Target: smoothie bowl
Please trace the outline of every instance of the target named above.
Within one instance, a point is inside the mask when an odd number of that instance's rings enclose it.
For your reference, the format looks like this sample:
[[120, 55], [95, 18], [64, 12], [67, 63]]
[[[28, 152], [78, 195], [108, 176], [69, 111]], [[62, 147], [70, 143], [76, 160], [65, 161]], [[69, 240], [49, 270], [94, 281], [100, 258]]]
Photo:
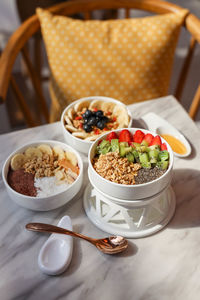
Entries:
[[136, 200], [145, 199], [155, 195], [163, 191], [170, 183], [172, 178], [173, 160], [173, 153], [171, 148], [165, 140], [159, 136], [154, 134], [149, 131], [135, 128], [127, 129], [119, 129], [103, 135], [97, 139], [91, 147], [88, 156], [89, 166], [88, 171], [91, 184], [103, 193], [105, 193], [109, 196], [127, 200]]
[[36, 142], [27, 144], [13, 152], [7, 159], [3, 167], [2, 172], [3, 180], [10, 198], [18, 204], [26, 208], [34, 210], [43, 211], [54, 209], [63, 205], [72, 199], [77, 194], [81, 187], [83, 178], [83, 164], [80, 155], [71, 147], [63, 143], [56, 141], [42, 140]]
[[89, 149], [93, 142], [101, 135], [112, 130], [125, 127], [131, 127], [132, 121], [131, 113], [124, 104], [117, 100], [109, 97], [94, 96], [90, 97], [82, 98], [72, 103], [66, 107], [62, 114], [61, 119], [61, 123], [64, 137], [67, 143], [73, 146], [77, 150], [84, 153], [88, 154]]

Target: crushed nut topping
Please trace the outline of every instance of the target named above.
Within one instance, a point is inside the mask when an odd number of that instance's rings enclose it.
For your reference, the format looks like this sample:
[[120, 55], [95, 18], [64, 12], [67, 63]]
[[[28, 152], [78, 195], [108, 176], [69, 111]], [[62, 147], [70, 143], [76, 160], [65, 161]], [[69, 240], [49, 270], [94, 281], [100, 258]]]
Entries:
[[93, 162], [93, 166], [97, 173], [104, 178], [108, 180], [116, 183], [130, 185], [135, 184], [135, 176], [137, 176], [137, 172], [141, 167], [142, 166], [138, 163], [130, 163], [127, 158], [121, 157], [120, 156], [118, 152], [110, 152], [106, 154], [101, 154], [98, 158], [94, 158]]

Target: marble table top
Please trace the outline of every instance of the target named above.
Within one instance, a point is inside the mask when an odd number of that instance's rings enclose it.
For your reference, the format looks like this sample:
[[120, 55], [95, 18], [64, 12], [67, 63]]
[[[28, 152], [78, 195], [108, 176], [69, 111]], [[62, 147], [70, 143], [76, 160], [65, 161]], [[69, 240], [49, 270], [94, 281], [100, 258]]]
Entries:
[[[72, 201], [60, 208], [47, 212], [36, 212], [20, 207], [9, 199], [0, 174], [0, 276], [0, 300], [22, 299], [27, 300], [55, 299], [92, 300], [96, 299], [113, 300], [166, 300], [170, 299], [193, 300], [199, 299], [200, 295], [200, 246], [200, 132], [179, 103], [170, 95], [162, 99], [158, 99], [131, 105], [130, 109], [134, 119], [134, 127], [137, 127], [139, 118], [147, 112], [155, 112], [167, 120], [184, 134], [192, 145], [192, 153], [189, 158], [182, 159], [175, 157], [172, 187], [176, 195], [177, 205], [175, 215], [169, 224], [161, 231], [149, 237], [129, 240], [129, 249], [124, 253], [114, 256], [109, 256], [101, 253], [90, 244], [78, 239], [74, 239], [74, 249], [71, 264], [63, 274], [58, 276], [49, 276], [40, 272], [37, 262], [38, 254], [41, 247], [47, 238], [46, 234], [29, 232], [24, 229], [26, 223], [33, 222], [50, 223], [56, 225], [62, 216], [69, 215], [72, 219], [73, 229], [83, 234], [98, 238], [108, 236], [108, 234], [95, 227], [86, 216], [82, 203], [82, 195], [88, 180], [86, 175], [81, 191]], [[27, 142], [42, 139], [51, 139], [63, 141], [61, 126], [58, 122], [43, 126], [0, 135], [0, 170], [7, 156], [16, 148]], [[82, 156], [86, 162], [86, 157]]]

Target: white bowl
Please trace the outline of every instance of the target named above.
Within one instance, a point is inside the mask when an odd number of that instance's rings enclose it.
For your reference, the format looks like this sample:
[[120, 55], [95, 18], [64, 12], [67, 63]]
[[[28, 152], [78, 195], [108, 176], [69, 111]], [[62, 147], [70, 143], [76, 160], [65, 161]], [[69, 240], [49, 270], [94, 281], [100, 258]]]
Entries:
[[[88, 157], [89, 167], [89, 174], [92, 179], [91, 183], [95, 186], [101, 191], [105, 193], [109, 196], [114, 197], [121, 199], [128, 200], [136, 200], [145, 199], [154, 195], [162, 191], [166, 187], [170, 184], [172, 178], [173, 166], [173, 152], [169, 144], [161, 137], [162, 142], [165, 142], [170, 156], [170, 161], [169, 166], [166, 172], [160, 177], [150, 182], [141, 184], [133, 185], [128, 185], [115, 183], [108, 180], [99, 175], [94, 169], [91, 161], [95, 155], [95, 150], [98, 143], [100, 139], [106, 139], [107, 133], [96, 140], [92, 145], [89, 151]], [[133, 134], [136, 130], [140, 130], [140, 128], [131, 128], [127, 129]], [[155, 134], [147, 130], [142, 130], [146, 135], [146, 133], [150, 133]], [[113, 131], [119, 133], [122, 129], [117, 129]]]
[[[91, 101], [96, 100], [101, 100], [107, 102], [111, 102], [124, 105], [123, 103], [113, 98], [100, 96], [93, 96], [91, 97], [85, 97], [78, 100], [72, 103], [64, 109], [64, 110], [61, 117], [61, 122], [64, 138], [67, 144], [71, 145], [74, 148], [79, 151], [83, 153], [88, 154], [89, 149], [93, 142], [91, 141], [82, 140], [82, 139], [75, 137], [65, 128], [64, 123], [64, 118], [66, 111], [72, 107], [78, 102], [85, 100]], [[128, 127], [131, 127], [132, 123], [132, 118], [130, 110], [126, 107], [128, 112], [129, 118], [130, 116], [130, 121]]]
[[[3, 180], [10, 198], [19, 205], [26, 208], [33, 210], [40, 211], [46, 211], [54, 209], [59, 207], [65, 204], [71, 200], [79, 191], [82, 185], [83, 177], [83, 163], [81, 158], [78, 152], [71, 147], [63, 143], [57, 141], [49, 140], [42, 140], [30, 143], [29, 143], [17, 149], [12, 153], [8, 157], [3, 166], [2, 173]], [[56, 146], [60, 146], [64, 150], [74, 152], [78, 160], [78, 164], [80, 172], [76, 180], [72, 184], [67, 187], [65, 191], [55, 194], [51, 196], [43, 197], [35, 197], [24, 195], [15, 191], [15, 190], [11, 188], [7, 181], [7, 176], [10, 164], [11, 158], [17, 153], [23, 153], [28, 147], [33, 146], [37, 146], [41, 144], [47, 144], [53, 147]]]

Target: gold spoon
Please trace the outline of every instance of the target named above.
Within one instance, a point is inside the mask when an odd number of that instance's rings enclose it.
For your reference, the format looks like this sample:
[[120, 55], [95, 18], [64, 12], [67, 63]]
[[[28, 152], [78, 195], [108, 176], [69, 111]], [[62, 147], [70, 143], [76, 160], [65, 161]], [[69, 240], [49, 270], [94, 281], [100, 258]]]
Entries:
[[30, 223], [26, 225], [26, 229], [29, 230], [34, 231], [45, 232], [56, 233], [65, 234], [83, 239], [91, 243], [97, 247], [98, 249], [104, 253], [109, 254], [114, 254], [119, 253], [125, 250], [128, 246], [128, 242], [125, 238], [118, 236], [111, 236], [106, 238], [100, 239], [94, 239], [72, 231], [56, 226], [48, 224], [40, 223]]

